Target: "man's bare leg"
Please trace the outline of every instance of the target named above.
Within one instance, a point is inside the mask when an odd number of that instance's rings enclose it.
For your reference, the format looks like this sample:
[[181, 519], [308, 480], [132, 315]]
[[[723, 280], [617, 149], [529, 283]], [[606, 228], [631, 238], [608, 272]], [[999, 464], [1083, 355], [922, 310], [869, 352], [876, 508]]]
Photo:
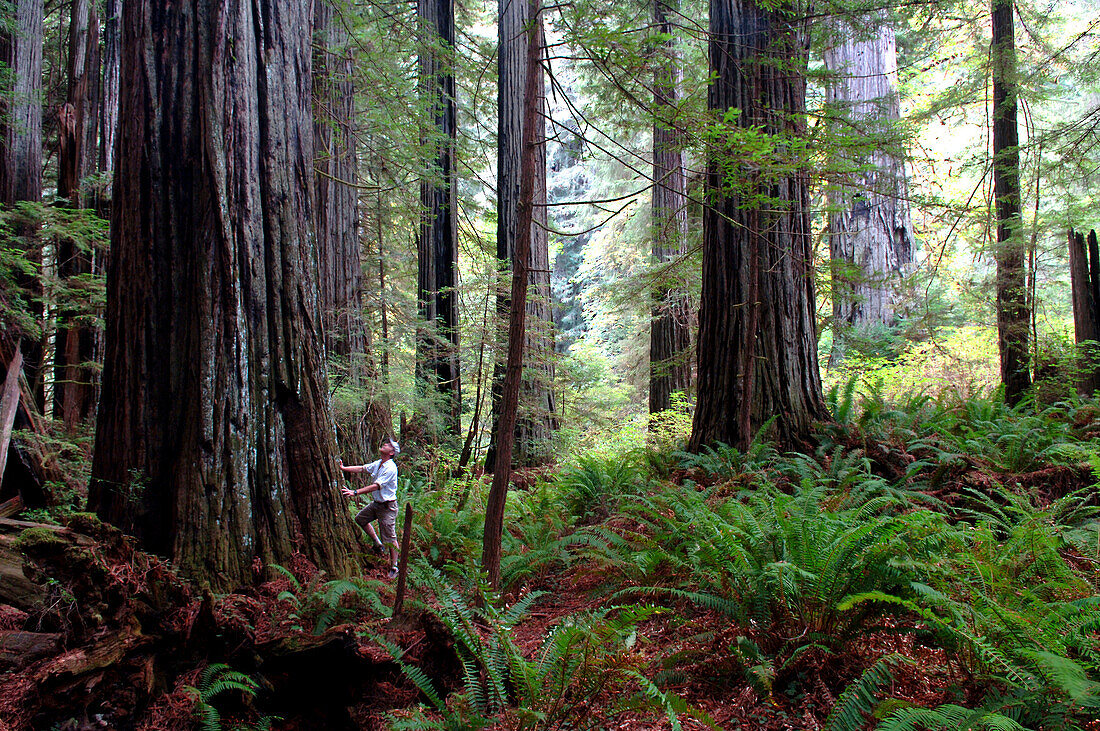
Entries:
[[365, 527], [365, 531], [372, 540], [376, 551], [383, 546], [379, 538], [372, 523], [367, 524]]
[[391, 567], [388, 573], [389, 578], [393, 578], [397, 576], [398, 558], [398, 546], [394, 543], [390, 543], [385, 546], [387, 547], [390, 560], [390, 565]]

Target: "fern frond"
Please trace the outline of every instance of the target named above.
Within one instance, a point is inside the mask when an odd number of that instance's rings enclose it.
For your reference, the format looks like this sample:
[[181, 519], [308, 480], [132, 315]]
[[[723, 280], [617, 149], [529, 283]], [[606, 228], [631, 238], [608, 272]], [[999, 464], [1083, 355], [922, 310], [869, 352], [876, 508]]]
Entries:
[[301, 584], [295, 575], [286, 568], [278, 564], [268, 564], [268, 567], [280, 574], [290, 581], [296, 592], [300, 592], [302, 588]]
[[405, 675], [429, 701], [435, 709], [442, 711], [446, 709], [446, 705], [429, 678], [423, 670], [402, 660], [405, 651], [384, 637], [377, 635], [372, 639], [386, 649]]
[[841, 694], [826, 719], [823, 731], [859, 731], [864, 727], [876, 704], [876, 695], [893, 680], [892, 668], [903, 663], [912, 664], [912, 661], [899, 654], [892, 654], [882, 658], [863, 672], [859, 678], [848, 686]]
[[1086, 670], [1073, 660], [1053, 653], [1039, 650], [1021, 650], [1020, 655], [1030, 661], [1051, 688], [1055, 688], [1066, 696], [1075, 704], [1084, 708], [1100, 708], [1100, 684], [1088, 678]]
[[1000, 714], [982, 710], [974, 710], [951, 704], [947, 704], [934, 709], [920, 708], [906, 708], [895, 710], [877, 727], [877, 731], [924, 731], [924, 729], [936, 729], [942, 731], [1031, 731], [1014, 720]]

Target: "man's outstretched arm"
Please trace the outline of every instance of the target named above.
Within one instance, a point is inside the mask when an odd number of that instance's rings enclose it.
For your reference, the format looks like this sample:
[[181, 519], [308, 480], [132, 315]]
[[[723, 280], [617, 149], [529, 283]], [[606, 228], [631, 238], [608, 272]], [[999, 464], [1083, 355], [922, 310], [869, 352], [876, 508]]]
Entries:
[[[374, 482], [364, 488], [353, 490], [347, 487], [342, 487], [342, 491], [345, 496], [354, 496], [372, 492], [379, 490], [382, 487], [376, 482]], [[345, 466], [341, 459], [337, 458], [338, 467], [344, 472], [355, 474], [362, 473], [367, 471], [367, 465], [359, 465]]]

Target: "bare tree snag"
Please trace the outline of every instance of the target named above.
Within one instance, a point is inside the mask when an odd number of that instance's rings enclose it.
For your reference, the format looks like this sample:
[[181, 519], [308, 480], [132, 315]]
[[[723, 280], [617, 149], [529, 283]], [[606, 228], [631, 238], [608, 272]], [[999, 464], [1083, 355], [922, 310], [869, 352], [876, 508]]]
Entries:
[[398, 576], [392, 615], [395, 618], [401, 615], [405, 596], [407, 576], [408, 560], [410, 548], [414, 509], [410, 502], [406, 502], [404, 509], [404, 519], [399, 558]]

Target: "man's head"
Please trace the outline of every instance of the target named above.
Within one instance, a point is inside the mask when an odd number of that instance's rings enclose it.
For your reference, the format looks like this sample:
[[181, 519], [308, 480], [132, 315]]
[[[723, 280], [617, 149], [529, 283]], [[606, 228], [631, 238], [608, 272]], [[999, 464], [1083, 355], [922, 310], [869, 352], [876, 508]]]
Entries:
[[398, 444], [392, 440], [387, 439], [380, 445], [379, 452], [383, 458], [391, 458], [399, 452]]

